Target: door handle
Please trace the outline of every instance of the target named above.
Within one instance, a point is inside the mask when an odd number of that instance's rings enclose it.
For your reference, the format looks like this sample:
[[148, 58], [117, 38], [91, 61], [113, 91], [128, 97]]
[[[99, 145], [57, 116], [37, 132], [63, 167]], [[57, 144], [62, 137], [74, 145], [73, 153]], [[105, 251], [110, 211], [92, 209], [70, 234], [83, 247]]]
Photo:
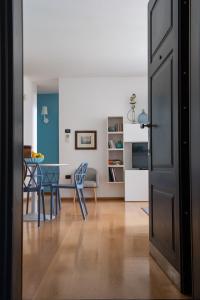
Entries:
[[140, 127], [141, 129], [148, 128], [152, 128], [154, 126], [150, 123], [146, 123], [148, 124], [141, 124]]

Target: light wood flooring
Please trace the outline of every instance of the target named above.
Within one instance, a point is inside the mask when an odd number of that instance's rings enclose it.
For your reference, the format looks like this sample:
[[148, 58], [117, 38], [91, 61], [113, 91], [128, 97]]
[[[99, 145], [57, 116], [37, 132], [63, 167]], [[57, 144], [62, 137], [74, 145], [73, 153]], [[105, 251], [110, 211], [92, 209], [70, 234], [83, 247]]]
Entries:
[[78, 205], [64, 201], [60, 216], [52, 222], [47, 222], [38, 229], [36, 223], [24, 222], [23, 288], [23, 299], [46, 300], [99, 299], [185, 299], [178, 291], [149, 255], [148, 242], [148, 216], [140, 209], [148, 204], [144, 203], [126, 203], [118, 201], [92, 203], [88, 203], [89, 216], [86, 222], [81, 219]]

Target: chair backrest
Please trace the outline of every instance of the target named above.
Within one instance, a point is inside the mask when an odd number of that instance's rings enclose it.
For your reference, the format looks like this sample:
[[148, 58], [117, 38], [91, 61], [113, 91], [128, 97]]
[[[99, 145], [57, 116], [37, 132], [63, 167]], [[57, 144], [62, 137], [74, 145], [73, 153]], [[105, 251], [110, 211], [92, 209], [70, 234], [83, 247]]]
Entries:
[[84, 185], [84, 181], [87, 171], [88, 167], [88, 163], [87, 162], [83, 162], [76, 170], [74, 174], [74, 180], [75, 184], [78, 189], [82, 189]]
[[43, 186], [50, 186], [52, 184], [57, 184], [59, 183], [60, 171], [59, 167], [42, 167], [41, 165], [41, 168], [43, 176]]
[[85, 179], [87, 181], [95, 181], [96, 183], [97, 177], [97, 170], [93, 168], [88, 168]]
[[42, 171], [39, 164], [31, 164], [27, 163], [24, 159], [24, 179], [23, 186], [24, 190], [33, 189], [37, 188], [37, 189], [41, 188], [42, 185], [43, 177]]

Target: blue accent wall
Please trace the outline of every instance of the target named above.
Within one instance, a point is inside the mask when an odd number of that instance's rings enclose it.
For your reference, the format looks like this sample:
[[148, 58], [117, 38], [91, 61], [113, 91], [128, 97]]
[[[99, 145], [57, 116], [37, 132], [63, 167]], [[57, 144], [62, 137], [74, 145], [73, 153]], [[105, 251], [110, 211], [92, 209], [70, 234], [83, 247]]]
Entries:
[[[56, 92], [56, 94], [38, 94], [37, 99], [37, 151], [45, 155], [45, 163], [59, 163], [59, 96]], [[43, 117], [41, 114], [42, 106], [48, 106], [48, 115], [49, 123], [45, 125], [43, 121]]]

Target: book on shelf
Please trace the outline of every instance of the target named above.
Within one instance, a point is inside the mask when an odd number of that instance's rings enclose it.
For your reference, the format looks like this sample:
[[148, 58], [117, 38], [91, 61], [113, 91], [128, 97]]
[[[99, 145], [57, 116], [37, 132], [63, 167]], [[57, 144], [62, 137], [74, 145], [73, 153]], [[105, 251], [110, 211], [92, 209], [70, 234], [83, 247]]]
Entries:
[[112, 182], [116, 182], [117, 180], [116, 176], [116, 172], [114, 168], [110, 167], [109, 168], [109, 181]]

